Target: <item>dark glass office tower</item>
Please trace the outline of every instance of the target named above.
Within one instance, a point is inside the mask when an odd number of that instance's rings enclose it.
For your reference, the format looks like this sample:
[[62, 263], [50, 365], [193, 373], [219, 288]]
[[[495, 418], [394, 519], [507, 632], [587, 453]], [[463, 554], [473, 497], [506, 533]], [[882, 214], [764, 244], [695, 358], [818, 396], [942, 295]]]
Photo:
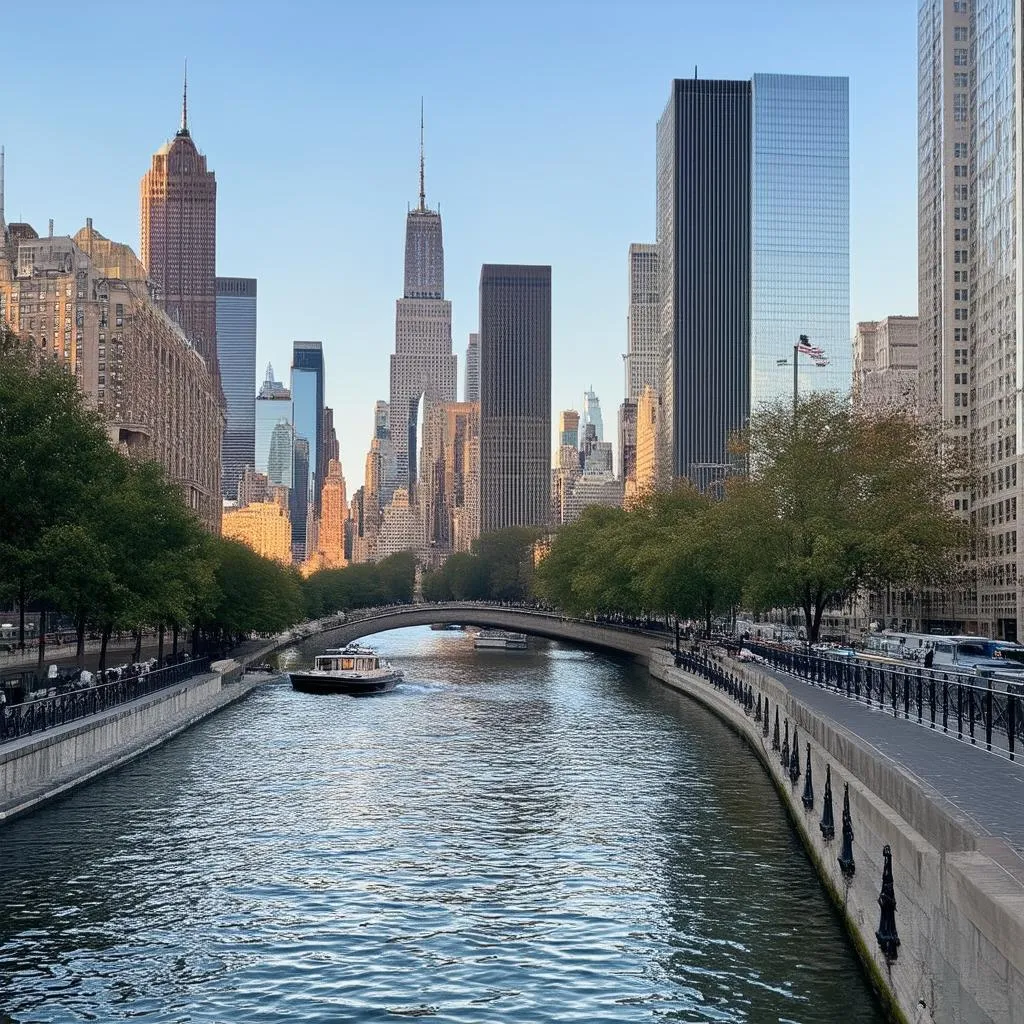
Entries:
[[512, 526], [547, 526], [550, 517], [551, 453], [551, 270], [550, 266], [483, 265], [480, 282], [480, 395], [481, 407], [480, 528], [482, 533]]
[[743, 428], [750, 409], [751, 161], [751, 86], [749, 82], [698, 80], [674, 80], [671, 96], [657, 129], [657, 224], [661, 274], [663, 407], [662, 464], [675, 477], [686, 476], [702, 487], [720, 476], [727, 461], [726, 443], [731, 432]]
[[[293, 346], [293, 359], [291, 371], [292, 419], [296, 441], [302, 439], [308, 443], [308, 459], [299, 458], [298, 447], [294, 463], [293, 500], [300, 503], [312, 502], [316, 516], [319, 516], [321, 491], [325, 473], [323, 437], [324, 383], [324, 365], [322, 343], [318, 341], [294, 341]], [[292, 516], [293, 545], [300, 545], [306, 555], [306, 520], [304, 516]], [[300, 480], [300, 473], [305, 462], [305, 474]], [[302, 504], [303, 513], [306, 506]]]
[[657, 226], [661, 300], [662, 422], [659, 457], [663, 476], [688, 477], [703, 489], [729, 472], [728, 441], [763, 403], [792, 398], [793, 346], [804, 333], [828, 358], [801, 358], [798, 383], [801, 394], [817, 390], [849, 391], [851, 376], [849, 292], [849, 155], [848, 84], [846, 78], [756, 74], [751, 81], [676, 80], [657, 132]]
[[255, 466], [255, 379], [256, 357], [257, 285], [255, 279], [217, 277], [216, 282], [216, 341], [222, 386], [226, 402], [226, 426], [222, 441], [222, 495], [229, 499], [236, 499], [239, 479], [244, 466]]

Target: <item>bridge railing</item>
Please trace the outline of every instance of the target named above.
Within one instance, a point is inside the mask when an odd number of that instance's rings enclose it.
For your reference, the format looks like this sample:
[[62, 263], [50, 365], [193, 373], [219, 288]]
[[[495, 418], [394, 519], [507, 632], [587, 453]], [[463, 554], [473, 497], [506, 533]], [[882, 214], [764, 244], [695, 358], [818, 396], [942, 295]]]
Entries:
[[73, 721], [103, 712], [117, 706], [158, 691], [210, 670], [210, 658], [205, 657], [180, 662], [157, 670], [107, 683], [86, 686], [63, 693], [29, 700], [22, 703], [0, 707], [0, 744], [42, 732]]
[[743, 646], [774, 669], [787, 673], [898, 718], [976, 744], [983, 741], [987, 750], [1012, 760], [1024, 742], [1024, 674], [1020, 683], [908, 665], [872, 664], [859, 659], [748, 642]]

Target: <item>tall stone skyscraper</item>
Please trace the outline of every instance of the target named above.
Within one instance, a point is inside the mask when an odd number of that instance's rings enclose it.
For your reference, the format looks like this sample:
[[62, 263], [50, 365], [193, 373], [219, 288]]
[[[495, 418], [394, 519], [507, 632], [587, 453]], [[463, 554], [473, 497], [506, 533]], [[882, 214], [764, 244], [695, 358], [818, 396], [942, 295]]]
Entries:
[[547, 526], [550, 519], [551, 468], [551, 266], [484, 265], [481, 272], [480, 291], [481, 403], [480, 530], [486, 532], [512, 526]]
[[1009, 640], [1022, 639], [1020, 584], [1024, 548], [1019, 544], [1018, 511], [1022, 496], [1019, 470], [1020, 432], [1024, 417], [1021, 384], [1021, 346], [1024, 335], [1024, 226], [1021, 219], [1024, 205], [1020, 127], [1024, 113], [1022, 46], [1024, 14], [1018, 0], [922, 0], [919, 9], [919, 216], [919, 402], [922, 416], [944, 426], [951, 440], [970, 454], [976, 489], [950, 495], [954, 508], [975, 521], [980, 532], [973, 578], [960, 593], [925, 595], [929, 605], [919, 610], [920, 629], [978, 634]]
[[222, 386], [225, 398], [227, 420], [221, 449], [223, 497], [230, 499], [236, 498], [239, 479], [244, 466], [255, 466], [255, 393], [257, 280], [247, 278], [218, 278], [216, 282], [216, 338]]
[[849, 293], [849, 161], [848, 80], [842, 78], [758, 74], [750, 81], [676, 80], [657, 129], [657, 233], [660, 291], [662, 467], [668, 476], [687, 477], [703, 488], [730, 471], [729, 436], [745, 428], [753, 411], [763, 403], [792, 395], [792, 368], [777, 364], [793, 357], [793, 347], [802, 333], [827, 354], [827, 361], [807, 359], [800, 367], [800, 391], [850, 390]]
[[627, 322], [627, 400], [637, 401], [646, 385], [656, 390], [660, 388], [660, 308], [658, 250], [656, 244], [634, 243], [629, 246], [629, 306]]
[[216, 181], [190, 135], [187, 118], [187, 81], [183, 98], [181, 126], [174, 137], [153, 155], [151, 167], [142, 178], [140, 190], [141, 258], [149, 277], [157, 287], [157, 299], [172, 319], [177, 322], [212, 369], [217, 367], [216, 329]]
[[423, 128], [421, 117], [419, 205], [407, 214], [404, 288], [403, 297], [396, 302], [396, 344], [390, 367], [390, 432], [396, 460], [396, 478], [394, 486], [413, 491], [417, 481], [417, 415], [421, 398], [427, 406], [455, 401], [457, 388], [457, 358], [452, 352], [451, 325], [451, 303], [444, 299], [444, 258], [441, 216], [438, 211], [429, 209], [425, 198]]
[[480, 356], [479, 333], [470, 333], [466, 352], [464, 370], [464, 402], [479, 402], [480, 396]]

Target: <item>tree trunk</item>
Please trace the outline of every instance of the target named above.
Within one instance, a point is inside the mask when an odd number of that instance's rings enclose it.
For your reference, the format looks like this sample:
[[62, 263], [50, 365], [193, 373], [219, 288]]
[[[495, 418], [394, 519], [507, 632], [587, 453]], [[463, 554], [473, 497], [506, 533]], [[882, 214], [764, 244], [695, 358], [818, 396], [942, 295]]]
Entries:
[[179, 628], [178, 624], [176, 622], [172, 624], [172, 655], [175, 656], [178, 654]]
[[37, 666], [36, 672], [38, 676], [42, 676], [44, 671], [43, 667], [45, 656], [46, 609], [43, 604], [40, 609], [39, 618], [39, 632], [38, 643]]
[[23, 653], [25, 649], [25, 611], [26, 589], [23, 575], [19, 580], [19, 648]]
[[195, 625], [192, 630], [191, 641], [191, 652], [193, 658], [198, 657], [198, 653], [199, 635], [200, 631], [198, 625]]
[[102, 627], [101, 644], [98, 667], [100, 672], [105, 671], [107, 654], [108, 643], [112, 632], [112, 623], [107, 623]]
[[141, 659], [142, 635], [141, 628], [137, 628], [133, 632], [135, 642], [133, 650], [132, 663], [138, 663]]
[[162, 666], [164, 655], [165, 627], [164, 623], [160, 622], [158, 629], [158, 667]]
[[85, 644], [86, 622], [84, 613], [80, 613], [76, 619], [76, 666], [80, 669], [85, 668]]

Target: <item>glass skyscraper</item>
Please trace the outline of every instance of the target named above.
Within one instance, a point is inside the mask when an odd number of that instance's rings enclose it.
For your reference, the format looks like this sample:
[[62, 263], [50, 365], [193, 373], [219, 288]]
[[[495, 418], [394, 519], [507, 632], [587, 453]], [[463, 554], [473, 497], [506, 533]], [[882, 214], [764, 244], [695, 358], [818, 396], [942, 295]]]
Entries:
[[[292, 421], [296, 443], [292, 490], [294, 506], [292, 518], [293, 546], [301, 548], [304, 557], [306, 553], [306, 503], [312, 503], [315, 513], [319, 514], [321, 489], [325, 474], [323, 436], [324, 380], [324, 367], [322, 343], [318, 341], [294, 341], [293, 346], [293, 359], [291, 371]], [[300, 457], [300, 441], [306, 442], [306, 448]]]
[[221, 483], [223, 497], [230, 499], [236, 498], [239, 478], [244, 465], [255, 466], [255, 395], [257, 284], [255, 279], [217, 277], [216, 282], [216, 341], [222, 388], [226, 402], [226, 424], [221, 447], [222, 469]]
[[270, 484], [292, 488], [292, 415], [291, 392], [280, 382], [275, 380], [272, 366], [268, 364], [265, 378], [255, 401], [255, 469], [267, 476]]
[[[852, 378], [852, 349], [850, 339], [849, 195], [849, 152], [848, 79], [759, 73], [752, 80], [751, 241], [751, 352], [750, 399], [752, 412], [766, 402], [793, 396], [792, 347], [803, 333], [824, 352], [825, 360], [799, 356], [798, 380], [800, 393], [822, 390], [849, 392]], [[779, 359], [789, 359], [789, 366], [778, 366]]]
[[676, 80], [657, 129], [657, 244], [660, 269], [661, 417], [659, 464], [666, 475], [687, 477], [703, 488], [730, 472], [729, 438], [748, 426], [751, 414], [762, 402], [792, 395], [792, 367], [778, 367], [778, 361], [793, 359], [793, 347], [802, 333], [826, 353], [828, 367], [801, 356], [800, 391], [850, 388], [848, 86], [847, 79], [758, 74], [752, 81]]

